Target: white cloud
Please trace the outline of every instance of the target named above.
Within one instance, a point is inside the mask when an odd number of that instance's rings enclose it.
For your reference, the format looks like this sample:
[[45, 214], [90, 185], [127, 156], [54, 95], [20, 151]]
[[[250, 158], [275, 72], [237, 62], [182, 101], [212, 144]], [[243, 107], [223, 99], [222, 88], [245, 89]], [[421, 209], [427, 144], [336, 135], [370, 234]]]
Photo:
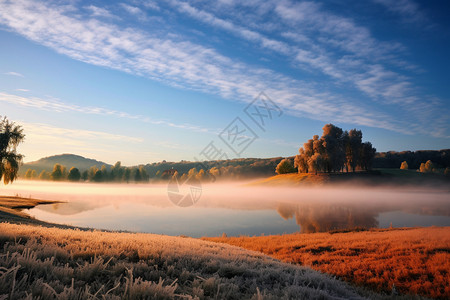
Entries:
[[135, 6], [133, 6], [123, 3], [121, 3], [121, 7], [125, 10], [130, 14], [136, 17], [141, 21], [146, 21], [147, 19], [147, 17], [144, 11], [142, 11], [139, 7]]
[[24, 89], [18, 88], [20, 89], [16, 89], [16, 91], [23, 92], [29, 92], [29, 90], [28, 89]]
[[20, 73], [16, 72], [7, 72], [3, 74], [13, 76], [20, 77], [24, 77], [24, 75]]

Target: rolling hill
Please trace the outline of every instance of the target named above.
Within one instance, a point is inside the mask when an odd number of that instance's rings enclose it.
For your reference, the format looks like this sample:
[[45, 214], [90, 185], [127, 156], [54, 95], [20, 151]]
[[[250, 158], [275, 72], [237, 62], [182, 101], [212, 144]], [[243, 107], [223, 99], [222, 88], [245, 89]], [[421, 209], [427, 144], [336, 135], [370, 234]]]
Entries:
[[20, 168], [19, 175], [23, 175], [29, 169], [34, 169], [39, 174], [43, 170], [51, 171], [56, 163], [66, 166], [68, 170], [73, 166], [77, 167], [81, 171], [86, 170], [95, 165], [100, 168], [102, 165], [106, 165], [109, 168], [111, 165], [104, 162], [93, 159], [86, 158], [78, 155], [70, 154], [61, 154], [42, 158], [33, 162], [26, 163]]

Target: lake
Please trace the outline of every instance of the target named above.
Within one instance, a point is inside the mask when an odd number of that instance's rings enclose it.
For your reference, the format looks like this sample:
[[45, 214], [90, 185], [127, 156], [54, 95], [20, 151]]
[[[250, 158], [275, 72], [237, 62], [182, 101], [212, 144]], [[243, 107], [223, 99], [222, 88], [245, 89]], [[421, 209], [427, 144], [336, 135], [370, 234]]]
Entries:
[[144, 232], [172, 235], [185, 235], [194, 237], [223, 235], [224, 231], [228, 236], [281, 234], [298, 232], [306, 233], [348, 229], [357, 227], [366, 228], [406, 227], [423, 226], [450, 226], [450, 193], [448, 189], [405, 187], [400, 188], [388, 187], [369, 188], [356, 186], [317, 188], [256, 187], [248, 186], [241, 182], [218, 183], [201, 185], [199, 201], [192, 206], [182, 207], [173, 204], [169, 197], [167, 184], [105, 184], [29, 181], [19, 180], [10, 185], [1, 187], [1, 194], [49, 200], [58, 200], [68, 202], [50, 205], [42, 205], [26, 211], [31, 215], [40, 220], [83, 227], [102, 229]]

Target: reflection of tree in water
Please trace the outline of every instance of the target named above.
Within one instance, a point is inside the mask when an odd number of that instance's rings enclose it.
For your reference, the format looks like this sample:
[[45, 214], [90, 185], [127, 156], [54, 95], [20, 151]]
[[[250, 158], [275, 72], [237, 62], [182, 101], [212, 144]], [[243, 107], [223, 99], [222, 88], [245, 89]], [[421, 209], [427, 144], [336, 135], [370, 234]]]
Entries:
[[374, 209], [364, 208], [354, 205], [332, 204], [327, 205], [321, 204], [295, 204], [279, 203], [277, 210], [281, 217], [285, 219], [289, 219], [295, 216], [296, 222], [300, 227], [300, 232], [303, 233], [324, 232], [332, 230], [350, 229], [358, 227], [367, 228], [377, 227], [378, 225], [376, 218], [378, 211]]

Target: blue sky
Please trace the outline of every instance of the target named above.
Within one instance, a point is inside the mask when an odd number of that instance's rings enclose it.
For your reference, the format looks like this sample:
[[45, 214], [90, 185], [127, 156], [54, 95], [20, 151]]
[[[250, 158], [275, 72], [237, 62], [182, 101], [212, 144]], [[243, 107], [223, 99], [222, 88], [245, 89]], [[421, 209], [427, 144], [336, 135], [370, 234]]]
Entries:
[[[330, 122], [346, 129], [359, 128], [379, 151], [398, 150], [441, 149], [450, 147], [450, 87], [448, 73], [450, 69], [450, 21], [448, 17], [450, 5], [447, 1], [380, 0], [362, 1], [237, 1], [231, 0], [209, 1], [145, 1], [133, 0], [120, 2], [100, 1], [0, 1], [0, 113], [22, 125], [27, 136], [20, 149], [27, 162], [58, 153], [74, 153], [112, 163], [120, 159], [126, 165], [162, 161], [194, 160], [211, 141], [230, 158], [238, 156], [217, 136], [238, 116], [258, 137], [240, 153], [240, 157], [294, 156], [302, 144], [314, 134], [321, 134], [322, 125]], [[263, 91], [282, 112], [260, 128], [245, 114], [244, 109]]]

